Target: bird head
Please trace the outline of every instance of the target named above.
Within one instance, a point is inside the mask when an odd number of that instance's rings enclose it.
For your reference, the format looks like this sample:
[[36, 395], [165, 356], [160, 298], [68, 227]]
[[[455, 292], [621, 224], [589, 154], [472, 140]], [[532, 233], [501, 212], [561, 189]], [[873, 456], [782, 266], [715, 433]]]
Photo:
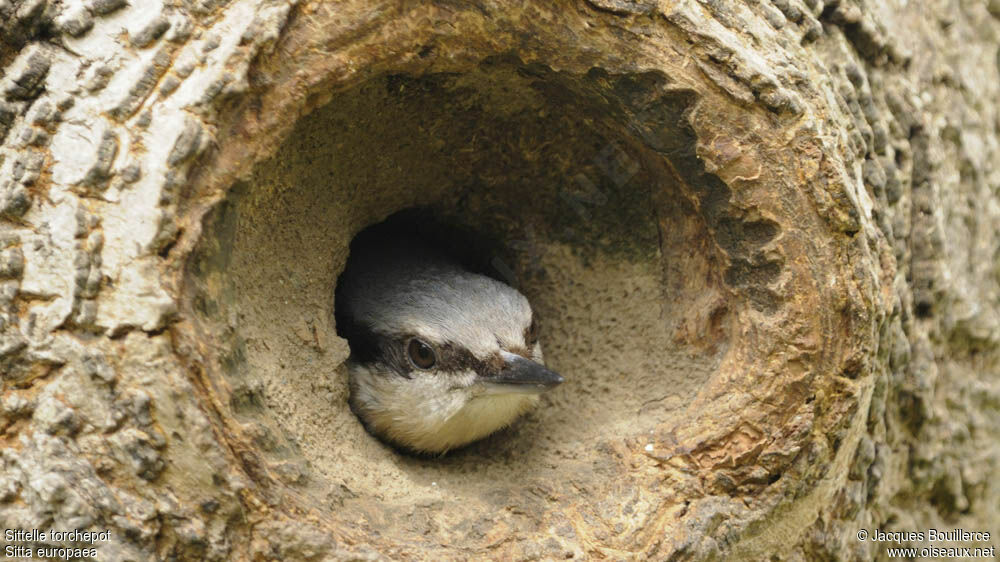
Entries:
[[338, 318], [352, 350], [348, 365], [352, 408], [371, 433], [391, 443], [416, 452], [442, 453], [478, 440], [506, 426], [537, 403], [540, 393], [562, 382], [562, 377], [544, 366], [537, 322], [526, 298], [513, 288], [487, 276], [473, 273], [433, 256], [408, 253], [404, 255], [383, 255], [376, 263], [360, 264], [348, 269], [338, 291]]

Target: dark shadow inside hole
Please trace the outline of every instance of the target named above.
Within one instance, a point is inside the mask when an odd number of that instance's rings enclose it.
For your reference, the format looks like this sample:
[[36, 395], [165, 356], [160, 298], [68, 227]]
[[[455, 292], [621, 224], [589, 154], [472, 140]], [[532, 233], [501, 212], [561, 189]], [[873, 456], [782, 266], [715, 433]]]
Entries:
[[413, 207], [394, 213], [383, 221], [364, 228], [352, 240], [345, 272], [351, 265], [353, 260], [380, 245], [399, 243], [422, 245], [442, 253], [469, 271], [489, 276], [500, 281], [509, 282], [494, 266], [494, 257], [500, 254], [502, 244], [486, 235], [464, 226], [457, 225], [444, 219], [430, 207]]

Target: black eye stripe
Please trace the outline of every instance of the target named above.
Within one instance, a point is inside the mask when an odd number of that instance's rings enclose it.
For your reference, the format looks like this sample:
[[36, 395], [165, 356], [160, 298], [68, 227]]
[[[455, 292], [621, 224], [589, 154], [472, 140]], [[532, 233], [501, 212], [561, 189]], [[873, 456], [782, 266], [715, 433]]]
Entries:
[[[352, 359], [363, 364], [380, 365], [382, 370], [393, 372], [405, 378], [410, 378], [418, 368], [412, 363], [407, 351], [409, 341], [418, 336], [388, 336], [358, 325], [352, 325], [347, 337], [351, 349]], [[453, 343], [435, 344], [421, 340], [431, 345], [435, 353], [436, 361], [431, 370], [435, 372], [452, 373], [472, 370], [483, 376], [494, 376], [502, 370], [504, 363], [500, 355], [486, 360], [479, 359], [466, 349]]]
[[489, 376], [497, 374], [503, 368], [504, 362], [498, 355], [493, 359], [483, 360], [476, 357], [468, 350], [450, 343], [438, 345], [440, 358], [439, 365], [439, 370], [456, 372], [472, 370], [483, 376]]

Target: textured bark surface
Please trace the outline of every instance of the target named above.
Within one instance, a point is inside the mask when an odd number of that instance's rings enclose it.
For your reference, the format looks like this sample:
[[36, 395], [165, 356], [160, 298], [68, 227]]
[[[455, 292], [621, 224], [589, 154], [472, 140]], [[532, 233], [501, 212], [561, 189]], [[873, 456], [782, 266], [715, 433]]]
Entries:
[[[321, 3], [257, 0], [159, 2], [0, 0], [0, 528], [110, 531], [97, 545], [99, 560], [330, 560], [368, 558], [884, 559], [886, 544], [857, 540], [858, 529], [916, 531], [957, 527], [1000, 534], [1000, 104], [1000, 3], [983, 1], [887, 2], [800, 0], [721, 2], [586, 1]], [[333, 289], [355, 233], [399, 210], [427, 206], [446, 222], [485, 241], [479, 252], [528, 295], [545, 322], [546, 360], [569, 380], [513, 430], [443, 459], [404, 458], [367, 436], [347, 408], [343, 362], [349, 352], [333, 321]]]

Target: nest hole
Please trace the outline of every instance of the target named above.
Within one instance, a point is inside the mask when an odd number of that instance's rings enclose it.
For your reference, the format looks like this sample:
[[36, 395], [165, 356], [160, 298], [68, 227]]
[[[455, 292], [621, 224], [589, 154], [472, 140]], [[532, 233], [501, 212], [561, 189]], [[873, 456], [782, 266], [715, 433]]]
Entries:
[[[230, 399], [224, 416], [243, 430], [270, 471], [290, 486], [305, 488], [318, 505], [342, 513], [380, 514], [387, 521], [415, 506], [448, 504], [450, 517], [472, 521], [490, 516], [484, 506], [543, 482], [573, 496], [590, 479], [601, 478], [601, 464], [615, 462], [607, 450], [685, 417], [687, 405], [716, 369], [728, 343], [728, 312], [721, 265], [706, 225], [683, 178], [696, 140], [685, 123], [690, 95], [665, 93], [666, 78], [656, 76], [569, 75], [517, 61], [495, 60], [463, 72], [415, 76], [383, 75], [335, 94], [331, 102], [303, 119], [273, 157], [261, 163], [206, 217], [203, 236], [186, 275], [189, 311], [204, 336], [212, 372]], [[401, 211], [415, 208], [432, 214], [449, 235], [451, 245], [524, 293], [545, 324], [541, 340], [548, 365], [565, 376], [567, 382], [545, 395], [541, 406], [508, 430], [443, 458], [425, 459], [402, 456], [367, 434], [348, 407], [345, 362], [349, 349], [335, 327], [335, 287], [357, 233]]]

